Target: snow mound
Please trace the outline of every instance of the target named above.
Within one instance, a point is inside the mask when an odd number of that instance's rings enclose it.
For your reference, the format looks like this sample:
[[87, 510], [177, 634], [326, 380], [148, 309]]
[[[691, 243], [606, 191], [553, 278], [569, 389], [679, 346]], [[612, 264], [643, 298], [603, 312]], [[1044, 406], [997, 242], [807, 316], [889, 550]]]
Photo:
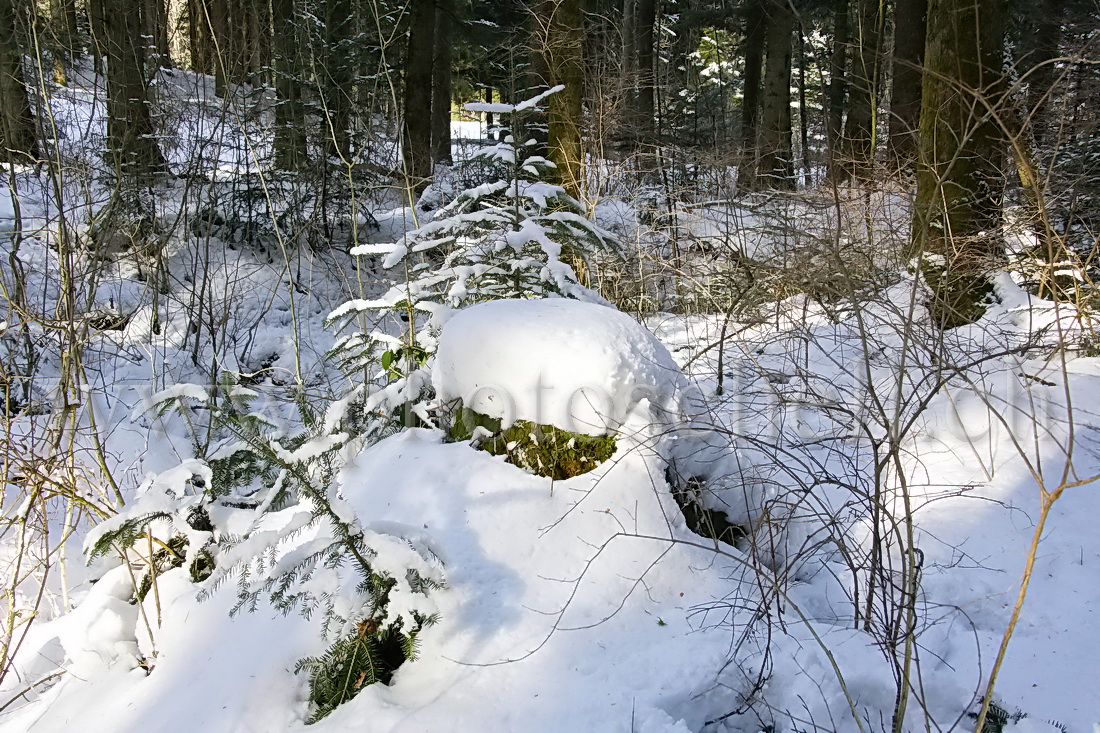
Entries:
[[634, 418], [645, 424], [673, 422], [683, 416], [679, 404], [686, 380], [667, 350], [645, 328], [628, 315], [605, 306], [568, 299], [539, 300], [499, 300], [478, 304], [460, 311], [447, 322], [440, 338], [433, 373], [433, 385], [443, 403], [460, 400], [465, 406], [490, 417], [501, 419], [506, 428], [518, 420], [551, 425], [571, 432], [597, 436], [619, 430]]
[[[530, 474], [465, 444], [446, 444], [442, 432], [415, 428], [364, 449], [339, 473], [338, 488], [376, 550], [390, 552], [384, 545], [426, 547], [443, 564], [447, 586], [430, 591], [441, 620], [422, 632], [419, 657], [399, 667], [390, 685], [372, 684], [320, 722], [307, 726], [307, 678], [294, 672], [298, 659], [321, 654], [331, 641], [321, 638], [322, 619], [283, 613], [262, 601], [253, 613], [229, 614], [238, 593], [234, 583], [206, 584], [210, 598], [200, 601], [183, 567], [159, 575], [159, 601], [150, 592], [141, 609], [126, 602], [133, 588], [125, 567], [115, 568], [93, 586], [75, 613], [39, 627], [43, 642], [58, 635], [73, 666], [36, 700], [1, 719], [4, 731], [119, 733], [161, 733], [273, 731], [327, 733], [364, 729], [384, 733], [454, 730], [547, 733], [570, 729], [620, 733], [680, 733], [697, 729], [735, 706], [744, 683], [729, 662], [734, 623], [744, 623], [731, 596], [758, 583], [737, 551], [718, 553], [701, 546], [687, 528], [659, 472], [662, 460], [643, 445], [631, 444], [620, 459], [584, 476], [557, 483]], [[308, 546], [309, 533], [294, 535], [285, 551], [293, 554]], [[137, 666], [138, 649], [153, 664], [150, 672]], [[326, 572], [354, 577], [352, 570], [335, 566]]]

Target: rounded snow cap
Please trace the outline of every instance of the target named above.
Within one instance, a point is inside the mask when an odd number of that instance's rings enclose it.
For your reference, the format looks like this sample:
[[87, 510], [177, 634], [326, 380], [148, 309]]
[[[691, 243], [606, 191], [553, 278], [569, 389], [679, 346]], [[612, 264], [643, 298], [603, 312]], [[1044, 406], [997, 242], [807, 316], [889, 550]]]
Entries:
[[445, 325], [439, 341], [432, 379], [438, 396], [444, 403], [459, 399], [466, 408], [500, 420], [505, 428], [518, 420], [553, 426], [571, 432], [597, 436], [615, 431], [634, 417], [653, 424], [679, 418], [683, 375], [664, 346], [633, 318], [611, 307], [563, 298], [534, 300], [513, 299], [484, 302], [459, 311]]

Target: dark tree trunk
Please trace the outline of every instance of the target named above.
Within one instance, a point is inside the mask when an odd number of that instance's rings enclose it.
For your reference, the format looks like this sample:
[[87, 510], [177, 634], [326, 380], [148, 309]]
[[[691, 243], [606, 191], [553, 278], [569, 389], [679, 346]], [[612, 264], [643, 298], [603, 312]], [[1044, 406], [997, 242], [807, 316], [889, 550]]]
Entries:
[[768, 23], [761, 0], [746, 0], [743, 4], [745, 41], [744, 48], [745, 65], [744, 78], [744, 90], [741, 108], [741, 150], [738, 186], [746, 190], [756, 189], [756, 179], [758, 151], [758, 124], [761, 100], [762, 70]]
[[622, 37], [621, 60], [621, 71], [629, 107], [633, 102], [637, 73], [637, 51], [638, 47], [637, 36], [637, 10], [638, 0], [622, 0], [622, 20], [621, 31]]
[[160, 66], [170, 66], [168, 35], [168, 11], [164, 0], [145, 0], [143, 8], [145, 41], [147, 52], [147, 57], [154, 58]]
[[800, 143], [806, 187], [810, 187], [812, 183], [812, 173], [809, 149], [809, 132], [806, 76], [807, 62], [805, 35], [803, 27], [799, 23], [798, 34], [798, 56], [799, 60], [798, 73], [798, 82], [800, 133]]
[[1025, 29], [1036, 29], [1029, 52], [1022, 60], [1022, 66], [1027, 75], [1027, 105], [1030, 118], [1030, 129], [1037, 146], [1042, 144], [1051, 123], [1049, 97], [1055, 82], [1056, 70], [1052, 60], [1058, 56], [1062, 30], [1062, 23], [1065, 12], [1065, 0], [1039, 0], [1037, 9], [1033, 12], [1039, 17], [1028, 18]]
[[326, 148], [330, 155], [337, 155], [344, 161], [350, 161], [352, 157], [350, 131], [352, 121], [356, 50], [354, 42], [353, 8], [351, 0], [327, 0], [326, 32], [327, 40], [324, 88], [327, 123], [326, 128]]
[[431, 140], [433, 163], [452, 164], [451, 149], [452, 54], [453, 45], [452, 24], [453, 8], [450, 0], [440, 0], [436, 12], [435, 47], [432, 78], [432, 121]]
[[654, 167], [654, 148], [656, 144], [655, 93], [656, 82], [654, 44], [654, 28], [656, 21], [656, 0], [636, 0], [635, 50], [634, 55], [637, 61], [637, 80], [633, 114], [632, 136], [635, 142], [635, 149], [640, 155], [640, 167], [642, 171], [651, 171]]
[[835, 0], [833, 14], [833, 42], [829, 65], [830, 73], [830, 80], [827, 93], [828, 100], [827, 127], [827, 138], [829, 149], [829, 176], [835, 178], [841, 174], [839, 165], [845, 106], [847, 101], [848, 89], [847, 66], [850, 39], [849, 6], [848, 0]]
[[209, 7], [206, 0], [187, 0], [189, 43], [192, 70], [200, 73], [213, 74], [213, 57], [211, 37], [208, 16]]
[[93, 58], [94, 68], [97, 74], [102, 74], [104, 70], [104, 61], [106, 57], [106, 47], [107, 43], [104, 16], [106, 11], [105, 4], [110, 0], [87, 0], [87, 6], [89, 26], [89, 31], [91, 42], [91, 54]]
[[290, 171], [300, 170], [306, 163], [307, 152], [299, 72], [299, 50], [293, 0], [272, 0], [273, 51], [275, 67], [275, 88], [277, 101], [275, 109], [274, 149], [276, 165], [279, 169]]
[[142, 17], [131, 5], [123, 0], [109, 0], [105, 4], [103, 20], [107, 61], [107, 118], [108, 148], [115, 171], [121, 177], [142, 177], [150, 173], [165, 170], [166, 164], [155, 136], [156, 132], [150, 107], [149, 90], [145, 72], [145, 50]]
[[879, 84], [881, 24], [883, 20], [881, 0], [859, 0], [857, 7], [855, 37], [852, 45], [853, 55], [851, 65], [848, 112], [844, 127], [844, 138], [842, 148], [842, 165], [847, 173], [860, 177], [868, 176], [872, 167], [875, 153], [877, 107], [879, 96]]
[[[495, 138], [492, 128], [494, 124], [494, 116], [492, 112], [485, 112], [486, 135], [489, 140], [493, 140]], [[484, 91], [484, 101], [490, 104], [494, 102], [494, 91], [492, 87], [486, 87]]]
[[249, 0], [252, 10], [249, 20], [250, 52], [250, 62], [251, 82], [254, 87], [259, 87], [266, 83], [271, 59], [270, 5], [266, 0]]
[[28, 162], [34, 158], [36, 151], [35, 127], [24, 83], [22, 62], [23, 56], [18, 29], [26, 9], [14, 0], [0, 0], [0, 161], [11, 163]]
[[68, 84], [68, 74], [73, 58], [80, 50], [77, 46], [77, 10], [75, 0], [50, 0], [50, 14], [56, 49], [54, 61], [55, 71], [54, 76], [57, 83], [63, 85]]
[[766, 57], [763, 90], [763, 100], [759, 134], [759, 160], [757, 174], [760, 183], [766, 187], [792, 190], [794, 186], [791, 143], [792, 131], [790, 90], [792, 66], [792, 37], [795, 27], [795, 16], [786, 0], [770, 0], [765, 8], [767, 14]]
[[411, 0], [411, 13], [404, 79], [402, 152], [404, 172], [409, 190], [415, 197], [425, 188], [432, 174], [431, 149], [431, 99], [435, 22], [435, 0]]
[[944, 259], [934, 266], [944, 274], [937, 275], [935, 307], [942, 325], [952, 325], [974, 319], [976, 281], [1000, 245], [1004, 138], [987, 105], [998, 111], [1004, 103], [1003, 57], [1005, 0], [929, 0], [927, 35], [920, 124], [916, 198], [914, 205], [911, 250], [913, 255], [935, 254]]
[[916, 139], [920, 116], [921, 78], [924, 55], [927, 0], [896, 0], [895, 11], [894, 50], [889, 128], [889, 145], [900, 167], [910, 166], [916, 153]]
[[[679, 17], [674, 27], [675, 37], [671, 45], [670, 56], [667, 66], [669, 75], [668, 88], [672, 90], [688, 89], [694, 85], [693, 68], [690, 58], [691, 54], [698, 48], [701, 29], [695, 17], [695, 9], [696, 0], [682, 0], [679, 4]], [[673, 126], [682, 128], [687, 124], [685, 100], [674, 94], [670, 99], [665, 112], [670, 118], [666, 123], [666, 129]]]
[[233, 28], [231, 24], [230, 7], [230, 0], [206, 0], [207, 11], [211, 28], [212, 63], [215, 80], [215, 94], [222, 98], [226, 96], [232, 84], [235, 71]]

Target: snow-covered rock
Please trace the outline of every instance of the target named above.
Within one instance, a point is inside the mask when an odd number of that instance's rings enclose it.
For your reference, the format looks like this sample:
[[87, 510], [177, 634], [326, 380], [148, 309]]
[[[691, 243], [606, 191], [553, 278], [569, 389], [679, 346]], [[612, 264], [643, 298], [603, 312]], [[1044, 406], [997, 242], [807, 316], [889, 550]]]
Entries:
[[605, 436], [635, 419], [645, 424], [672, 424], [682, 416], [681, 402], [686, 381], [667, 350], [643, 326], [627, 315], [610, 307], [568, 299], [500, 300], [478, 304], [460, 311], [447, 322], [441, 335], [433, 371], [433, 384], [442, 402], [461, 400], [466, 407], [510, 425], [520, 419], [577, 433]]

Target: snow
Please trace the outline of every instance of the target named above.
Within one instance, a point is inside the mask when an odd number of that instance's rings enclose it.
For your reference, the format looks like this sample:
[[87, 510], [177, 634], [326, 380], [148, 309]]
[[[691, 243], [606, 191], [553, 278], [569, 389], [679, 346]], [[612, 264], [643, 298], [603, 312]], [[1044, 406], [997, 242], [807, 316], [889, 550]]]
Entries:
[[670, 420], [680, 415], [684, 378], [666, 349], [645, 328], [624, 313], [604, 306], [570, 299], [558, 298], [537, 300], [500, 300], [477, 304], [458, 312], [447, 322], [440, 337], [432, 378], [439, 399], [445, 403], [456, 399], [477, 412], [503, 420], [505, 427], [519, 420], [552, 425], [568, 431], [601, 436], [620, 429], [633, 415], [648, 423]]
[[[455, 313], [444, 325], [432, 375], [441, 400], [466, 399], [480, 412], [594, 433], [618, 432], [615, 458], [568, 482], [539, 478], [427, 428], [409, 429], [376, 442], [343, 434], [351, 403], [378, 386], [342, 374], [323, 357], [335, 342], [325, 318], [366, 318], [390, 286], [340, 253], [301, 251], [277, 263], [181, 229], [167, 241], [168, 292], [155, 294], [130, 259], [92, 265], [78, 256], [82, 303], [130, 316], [123, 330], [90, 333], [82, 344], [82, 392], [60, 443], [50, 411], [63, 367], [61, 329], [28, 323], [38, 357], [34, 398], [44, 409], [8, 416], [1, 563], [8, 574], [20, 557], [19, 522], [41, 521], [58, 553], [45, 579], [38, 567], [5, 584], [22, 641], [0, 686], [0, 729], [6, 731], [179, 732], [530, 730], [735, 733], [889, 729], [900, 645], [883, 627], [895, 605], [862, 619], [876, 490], [892, 538], [911, 525], [921, 564], [916, 599], [914, 686], [904, 730], [969, 730], [1014, 603], [1043, 498], [1037, 478], [1055, 488], [1063, 471], [1087, 483], [1067, 489], [1048, 517], [1026, 603], [997, 683], [996, 703], [1012, 716], [1005, 733], [1095, 733], [1100, 725], [1100, 694], [1095, 683], [1100, 554], [1097, 434], [1100, 361], [1080, 334], [1095, 330], [1094, 316], [1027, 294], [1007, 272], [995, 278], [996, 302], [977, 324], [930, 337], [920, 289], [902, 265], [860, 298], [825, 303], [804, 293], [741, 314], [708, 303], [704, 314], [658, 314], [641, 322], [608, 306], [566, 300], [486, 302]], [[209, 401], [227, 396], [215, 380], [224, 369], [249, 382], [228, 394], [251, 403], [244, 414], [270, 429], [285, 461], [313, 467], [329, 459], [333, 511], [374, 549], [376, 567], [399, 577], [409, 568], [442, 584], [424, 596], [399, 587], [391, 601], [395, 617], [431, 609], [441, 620], [423, 632], [420, 657], [308, 728], [308, 679], [294, 667], [329, 647], [322, 618], [278, 610], [265, 597], [233, 614], [241, 592], [264, 585], [260, 564], [287, 569], [331, 543], [331, 526], [317, 521], [310, 503], [278, 504], [276, 491], [254, 496], [255, 511], [211, 503], [211, 519], [233, 539], [213, 577], [195, 584], [183, 567], [167, 570], [140, 604], [133, 591], [148, 561], [141, 543], [128, 553], [130, 568], [111, 554], [83, 567], [80, 551], [122, 524], [106, 466], [129, 512], [162, 516], [149, 525], [156, 539], [183, 534], [191, 561], [204, 534], [179, 520], [180, 510], [203, 502], [214, 472], [196, 453], [209, 438]], [[777, 266], [805, 261], [776, 231], [835, 232], [831, 214], [718, 200], [675, 205], [676, 241], [647, 224], [631, 197], [620, 191], [595, 205], [599, 222], [650, 256], [672, 246], [709, 279], [727, 254]], [[56, 205], [48, 178], [28, 168], [0, 181], [0, 263], [9, 262], [16, 200], [25, 227], [18, 256], [26, 271], [27, 301], [43, 323], [55, 323], [60, 292]], [[242, 139], [267, 140], [259, 126], [222, 127], [205, 82], [181, 73], [162, 81], [182, 101], [173, 166], [199, 159], [222, 182], [256, 168]], [[103, 137], [103, 101], [79, 76], [53, 105], [65, 160], [94, 161]], [[689, 532], [668, 480], [698, 478], [701, 503], [754, 533], [731, 546]], [[378, 205], [360, 252], [392, 256], [420, 214], [396, 202]], [[71, 174], [64, 211], [81, 237], [110, 192]], [[340, 612], [352, 617], [356, 573], [339, 565], [317, 568], [308, 590], [328, 593]], [[68, 519], [64, 501], [44, 505], [26, 492], [28, 476], [42, 476], [110, 519]], [[158, 217], [188, 216], [223, 190], [167, 188], [153, 203]], [[321, 434], [301, 441], [300, 397], [313, 401]], [[905, 210], [893, 196], [873, 234], [905, 226]], [[366, 399], [368, 413], [392, 394], [422, 386], [396, 379]], [[380, 321], [363, 330], [379, 343], [397, 345], [399, 329]], [[885, 581], [901, 578], [897, 543], [883, 551]], [[224, 459], [246, 443], [211, 440], [207, 460]], [[45, 461], [71, 438], [75, 457], [71, 470]], [[896, 447], [897, 464], [876, 475], [876, 448]], [[5, 370], [22, 367], [18, 341], [4, 341]], [[24, 317], [12, 309], [3, 338], [17, 338]], [[466, 122], [455, 138], [483, 138], [481, 123]], [[179, 403], [182, 411], [158, 416], [155, 404]], [[927, 387], [946, 371], [952, 378], [936, 392]], [[248, 563], [256, 574], [244, 579], [232, 566]], [[674, 287], [661, 303], [683, 306]]]

